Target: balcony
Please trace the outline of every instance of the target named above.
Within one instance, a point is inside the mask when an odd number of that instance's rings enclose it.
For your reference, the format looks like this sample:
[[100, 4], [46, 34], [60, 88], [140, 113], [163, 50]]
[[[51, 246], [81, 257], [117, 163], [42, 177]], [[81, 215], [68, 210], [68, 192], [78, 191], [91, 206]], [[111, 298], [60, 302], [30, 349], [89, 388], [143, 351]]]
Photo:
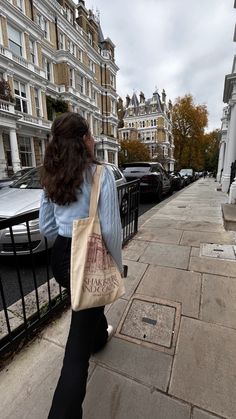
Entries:
[[16, 113], [19, 119], [18, 122], [21, 123], [25, 123], [28, 125], [32, 125], [43, 128], [47, 128], [50, 129], [51, 127], [51, 121], [46, 120], [40, 117], [36, 117], [29, 114], [25, 114], [18, 111], [16, 111]]
[[8, 101], [7, 101], [0, 99], [0, 112], [2, 112], [2, 111], [7, 113], [14, 114], [15, 114], [15, 109], [14, 104]]
[[30, 71], [31, 72], [35, 73], [44, 78], [46, 78], [46, 74], [44, 70], [34, 64], [29, 62], [22, 57], [15, 54], [10, 50], [0, 45], [0, 55], [4, 56], [4, 57], [13, 61], [24, 67]]

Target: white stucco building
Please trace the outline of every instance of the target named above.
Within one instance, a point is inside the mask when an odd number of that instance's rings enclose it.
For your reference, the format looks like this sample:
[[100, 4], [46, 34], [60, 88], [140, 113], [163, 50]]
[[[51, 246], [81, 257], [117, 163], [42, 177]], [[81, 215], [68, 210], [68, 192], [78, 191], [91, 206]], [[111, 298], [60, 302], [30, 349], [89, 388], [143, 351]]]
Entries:
[[[222, 123], [221, 130], [221, 138], [219, 156], [218, 168], [217, 177], [217, 181], [221, 183], [222, 191], [224, 192], [228, 192], [230, 187], [231, 167], [232, 163], [236, 161], [236, 54], [233, 61], [232, 72], [225, 76], [223, 99], [224, 103], [228, 105], [223, 109]], [[235, 28], [234, 41], [236, 41], [236, 26]], [[235, 0], [234, 6], [236, 9], [236, 0]]]

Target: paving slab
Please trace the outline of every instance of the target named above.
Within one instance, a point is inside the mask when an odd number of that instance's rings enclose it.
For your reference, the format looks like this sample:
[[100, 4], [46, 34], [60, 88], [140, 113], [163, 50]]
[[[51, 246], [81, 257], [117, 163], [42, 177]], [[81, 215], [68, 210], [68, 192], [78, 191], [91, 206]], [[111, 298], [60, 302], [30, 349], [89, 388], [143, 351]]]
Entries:
[[126, 299], [122, 298], [120, 298], [112, 304], [111, 304], [106, 312], [106, 317], [109, 325], [110, 323], [113, 327], [115, 331], [120, 321], [124, 311], [126, 307], [128, 302]]
[[129, 260], [123, 259], [123, 264], [129, 265], [128, 266], [128, 275], [126, 279], [125, 277], [125, 290], [126, 290], [125, 294], [122, 298], [129, 299], [130, 299], [140, 282], [140, 281], [144, 274], [148, 266], [147, 264], [133, 261]]
[[180, 242], [181, 245], [192, 246], [200, 246], [200, 243], [210, 243], [227, 244], [231, 244], [235, 243], [235, 239], [234, 235], [228, 232], [211, 232], [191, 231], [184, 231]]
[[123, 259], [138, 261], [138, 260], [148, 246], [149, 242], [141, 241], [139, 241], [134, 239], [128, 243], [124, 248], [122, 252]]
[[182, 402], [154, 390], [154, 388], [149, 388], [137, 382], [131, 380], [114, 372], [98, 367], [95, 371], [89, 383], [84, 405], [84, 419], [95, 419], [99, 418], [106, 419], [158, 419], [190, 419], [190, 406]]
[[199, 317], [199, 311], [201, 287], [201, 274], [178, 269], [156, 266], [149, 266], [137, 290], [138, 293], [154, 297], [161, 298], [182, 303], [182, 314], [193, 317]]
[[192, 419], [225, 419], [221, 417], [199, 409], [198, 408], [194, 408], [193, 410], [193, 414]]
[[71, 316], [71, 308], [67, 308], [60, 317], [55, 320], [52, 321], [49, 326], [45, 329], [44, 330], [41, 336], [43, 340], [44, 339], [64, 348], [67, 340], [70, 326]]
[[235, 355], [236, 339], [236, 332], [235, 330], [193, 319], [182, 317], [177, 346], [172, 373], [169, 393], [196, 406], [225, 417], [229, 419], [235, 419], [236, 415], [236, 388], [235, 384], [236, 370], [236, 359]]
[[202, 257], [192, 256], [194, 257], [190, 257], [189, 270], [199, 272], [232, 277], [236, 277], [236, 261], [229, 261], [213, 258]]
[[[63, 349], [52, 343], [41, 340], [37, 340], [27, 348], [22, 351], [1, 373], [0, 390], [1, 417], [5, 419], [38, 419], [47, 418], [48, 413], [51, 403], [52, 398], [59, 375], [64, 353]], [[4, 391], [7, 387], [8, 391]]]
[[188, 231], [186, 230], [193, 231], [200, 231], [219, 232], [217, 231], [223, 232], [225, 231], [223, 225], [223, 223], [221, 224], [213, 222], [205, 221], [184, 221], [186, 222], [168, 219], [158, 218], [153, 218], [153, 217], [147, 221], [146, 222], [143, 226], [145, 228], [150, 228], [154, 227], [154, 228], [158, 227], [159, 228], [171, 228], [183, 230]]
[[161, 228], [152, 227], [148, 228], [149, 227], [145, 226], [139, 230], [136, 236], [136, 240], [140, 240], [157, 242], [175, 244], [179, 244], [182, 234], [182, 230]]
[[142, 254], [139, 261], [141, 262], [158, 265], [183, 269], [187, 269], [188, 268], [190, 252], [190, 247], [177, 245], [153, 243], [149, 243], [145, 250]]
[[236, 329], [236, 282], [235, 278], [231, 278], [227, 277], [212, 275], [207, 275], [203, 274], [202, 291], [202, 300], [200, 314], [200, 318], [205, 321], [215, 323]]
[[166, 391], [168, 384], [173, 359], [171, 355], [148, 348], [114, 337], [107, 345], [104, 350], [94, 356], [93, 360], [107, 367], [127, 375], [129, 378], [137, 380], [147, 385], [152, 386], [163, 391]]

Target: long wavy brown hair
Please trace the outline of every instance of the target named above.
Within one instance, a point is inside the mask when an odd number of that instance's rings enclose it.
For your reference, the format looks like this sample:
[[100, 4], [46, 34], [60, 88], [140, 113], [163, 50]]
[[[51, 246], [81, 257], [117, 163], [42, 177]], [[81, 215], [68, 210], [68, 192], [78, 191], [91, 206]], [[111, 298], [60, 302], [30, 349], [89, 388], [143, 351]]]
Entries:
[[85, 138], [90, 136], [89, 126], [86, 120], [79, 114], [71, 112], [65, 112], [54, 120], [51, 130], [52, 134], [52, 139], [49, 143], [46, 149], [41, 175], [41, 183], [46, 192], [47, 197], [52, 201], [60, 205], [67, 205], [76, 200], [76, 189], [80, 188], [83, 182], [83, 173], [93, 160], [92, 152], [86, 147]]

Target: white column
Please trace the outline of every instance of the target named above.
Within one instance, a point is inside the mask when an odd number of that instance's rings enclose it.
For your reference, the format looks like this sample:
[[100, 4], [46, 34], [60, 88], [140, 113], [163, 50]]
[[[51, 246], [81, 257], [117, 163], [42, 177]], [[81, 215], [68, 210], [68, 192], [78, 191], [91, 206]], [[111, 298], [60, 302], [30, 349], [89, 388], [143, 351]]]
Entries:
[[115, 159], [115, 165], [118, 166], [118, 151], [115, 151], [115, 157], [114, 155]]
[[104, 152], [104, 161], [107, 162], [108, 162], [108, 151], [105, 147]]
[[15, 129], [11, 129], [10, 132], [10, 142], [11, 150], [12, 164], [14, 173], [18, 170], [22, 169], [21, 168], [20, 160], [19, 155], [19, 151], [18, 147], [16, 131]]
[[221, 180], [222, 170], [224, 166], [224, 161], [225, 155], [224, 157], [225, 143], [223, 140], [220, 144], [219, 160], [218, 163], [217, 180], [219, 183]]
[[230, 101], [231, 112], [229, 125], [228, 132], [228, 141], [226, 151], [225, 161], [225, 165], [222, 178], [222, 191], [224, 192], [228, 192], [228, 187], [229, 189], [231, 170], [231, 165], [236, 159], [236, 83], [234, 83], [232, 95], [232, 99]]
[[7, 162], [6, 161], [4, 148], [3, 143], [3, 139], [2, 132], [0, 132], [0, 178], [8, 177], [7, 176], [6, 170], [7, 166]]

